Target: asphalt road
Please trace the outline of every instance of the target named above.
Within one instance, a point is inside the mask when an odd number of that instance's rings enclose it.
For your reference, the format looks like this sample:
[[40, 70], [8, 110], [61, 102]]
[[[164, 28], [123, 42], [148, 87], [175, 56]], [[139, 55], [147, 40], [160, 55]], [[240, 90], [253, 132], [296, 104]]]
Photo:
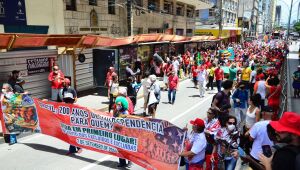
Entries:
[[[61, 140], [48, 136], [40, 134], [33, 134], [35, 135], [28, 136], [19, 140], [18, 143], [10, 146], [6, 144], [0, 144], [0, 151], [1, 169], [10, 170], [28, 170], [39, 169], [48, 170], [63, 169], [94, 170], [99, 169], [104, 170], [113, 169], [117, 169], [118, 158], [113, 156], [103, 154], [87, 150], [83, 150], [82, 153], [70, 156], [66, 156], [69, 145]], [[200, 98], [198, 89], [193, 88], [193, 83], [189, 79], [180, 83], [179, 91], [177, 93], [177, 97], [174, 105], [168, 104], [167, 93], [163, 90], [161, 102], [158, 107], [157, 114], [157, 118], [167, 120], [180, 127], [184, 127], [190, 120], [197, 118], [202, 118], [206, 117], [206, 112], [210, 105], [214, 91], [207, 91], [205, 98]], [[136, 109], [138, 114], [142, 112], [141, 106], [143, 105], [143, 99], [139, 99]], [[144, 169], [139, 166], [134, 164], [128, 169]], [[192, 127], [188, 124], [189, 129]]]

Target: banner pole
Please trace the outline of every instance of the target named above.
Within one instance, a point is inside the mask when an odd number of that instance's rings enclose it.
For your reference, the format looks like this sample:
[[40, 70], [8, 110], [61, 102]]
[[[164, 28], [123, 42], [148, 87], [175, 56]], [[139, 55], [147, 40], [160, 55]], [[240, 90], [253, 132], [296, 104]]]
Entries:
[[[184, 143], [187, 133], [187, 132], [186, 130], [183, 137], [183, 141], [181, 145], [181, 149], [180, 153], [183, 151]], [[178, 167], [177, 170], [179, 170], [180, 167], [181, 157], [179, 157]], [[187, 123], [186, 126], [184, 127], [187, 127]]]

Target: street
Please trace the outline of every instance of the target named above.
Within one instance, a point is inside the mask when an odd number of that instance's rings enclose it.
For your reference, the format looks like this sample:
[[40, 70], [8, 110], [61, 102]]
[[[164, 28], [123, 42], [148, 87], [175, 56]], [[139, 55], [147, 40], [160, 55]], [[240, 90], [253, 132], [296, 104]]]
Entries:
[[[67, 154], [69, 145], [61, 140], [48, 136], [40, 134], [33, 134], [35, 135], [28, 136], [19, 140], [17, 144], [12, 145], [4, 144], [0, 144], [0, 158], [2, 163], [1, 168], [6, 170], [19, 169], [25, 170], [40, 169], [73, 169], [88, 170], [99, 169], [103, 170], [110, 169], [118, 169], [117, 165], [118, 163], [118, 158], [113, 156], [103, 154], [87, 150], [83, 150], [82, 153], [70, 156], [65, 155]], [[176, 100], [174, 105], [168, 104], [167, 93], [166, 91], [162, 91], [162, 98], [157, 111], [157, 118], [167, 120], [179, 127], [185, 127], [188, 122], [188, 128], [191, 129], [189, 121], [197, 117], [202, 118], [206, 117], [206, 111], [210, 106], [213, 94], [217, 91], [207, 91], [205, 98], [200, 98], [198, 89], [193, 88], [192, 80], [188, 79], [179, 84], [179, 90], [177, 94]], [[143, 98], [138, 100], [136, 108], [136, 113], [140, 113], [143, 111], [141, 107], [143, 104]], [[130, 169], [143, 169], [140, 166], [133, 164]]]

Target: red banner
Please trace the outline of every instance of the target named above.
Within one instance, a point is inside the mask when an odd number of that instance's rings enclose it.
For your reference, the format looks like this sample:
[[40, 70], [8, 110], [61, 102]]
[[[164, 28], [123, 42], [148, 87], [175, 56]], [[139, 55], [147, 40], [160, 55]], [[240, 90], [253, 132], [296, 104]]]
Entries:
[[115, 118], [108, 115], [106, 113], [100, 112], [73, 104], [69, 104], [45, 101], [30, 98], [28, 95], [13, 95], [8, 98], [2, 96], [1, 104], [3, 133], [11, 133], [31, 131], [38, 132], [55, 137], [73, 145], [83, 148], [124, 158], [129, 160], [147, 169], [166, 169], [170, 170], [178, 168], [178, 153], [180, 153], [184, 136], [184, 131], [165, 120], [132, 117], [124, 118]]

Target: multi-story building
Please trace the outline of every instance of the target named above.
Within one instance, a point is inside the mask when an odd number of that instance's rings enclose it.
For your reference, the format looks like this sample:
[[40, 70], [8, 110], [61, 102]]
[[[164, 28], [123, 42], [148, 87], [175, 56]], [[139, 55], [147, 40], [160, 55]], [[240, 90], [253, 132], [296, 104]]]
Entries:
[[106, 36], [115, 37], [125, 36], [133, 34], [152, 33], [165, 33], [192, 36], [195, 24], [194, 16], [195, 16], [196, 5], [207, 4], [207, 2], [200, 1], [195, 3], [188, 0], [118, 0], [120, 1], [112, 0], [64, 0], [64, 9], [65, 31], [67, 33], [87, 33], [98, 34]]
[[257, 31], [258, 17], [258, 9], [259, 0], [251, 0], [253, 1], [245, 0], [240, 0], [239, 5], [238, 15], [240, 23], [239, 25], [243, 27], [244, 35], [247, 36], [256, 36]]
[[259, 3], [259, 17], [257, 31], [260, 34], [264, 33], [269, 32], [272, 30], [273, 26], [274, 6], [274, 0], [260, 0]]
[[[237, 16], [238, 4], [238, 0], [211, 0], [211, 3], [214, 5], [210, 8], [198, 10], [196, 16], [198, 17], [198, 21], [196, 24], [196, 29], [195, 34], [198, 35], [213, 35], [217, 37], [219, 36], [219, 24], [223, 25], [222, 26], [222, 33], [220, 36], [221, 38], [230, 39], [235, 42], [237, 35], [241, 33], [237, 27]], [[221, 6], [223, 8], [220, 10]]]
[[280, 26], [281, 20], [281, 6], [280, 5], [276, 5], [275, 16], [275, 24], [276, 26]]

